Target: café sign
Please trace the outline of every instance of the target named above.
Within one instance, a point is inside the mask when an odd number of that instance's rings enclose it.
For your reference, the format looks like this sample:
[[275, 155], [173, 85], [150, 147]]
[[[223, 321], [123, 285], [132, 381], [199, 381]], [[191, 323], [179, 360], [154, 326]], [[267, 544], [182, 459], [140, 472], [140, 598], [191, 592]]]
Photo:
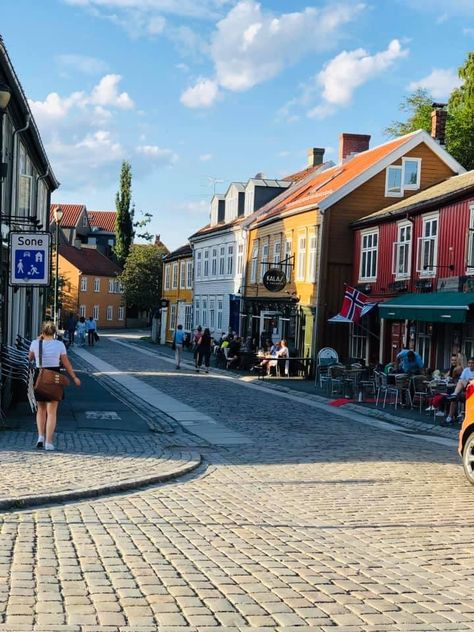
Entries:
[[282, 290], [286, 286], [287, 282], [286, 276], [284, 271], [278, 268], [270, 268], [264, 273], [263, 280], [263, 284], [266, 289], [272, 292], [277, 292]]

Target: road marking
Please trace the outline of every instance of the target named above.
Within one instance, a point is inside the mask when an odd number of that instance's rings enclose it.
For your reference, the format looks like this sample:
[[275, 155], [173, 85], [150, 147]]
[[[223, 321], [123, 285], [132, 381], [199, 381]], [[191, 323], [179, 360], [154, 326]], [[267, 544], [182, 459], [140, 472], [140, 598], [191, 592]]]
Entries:
[[121, 420], [121, 417], [114, 411], [85, 411], [86, 419], [105, 420]]

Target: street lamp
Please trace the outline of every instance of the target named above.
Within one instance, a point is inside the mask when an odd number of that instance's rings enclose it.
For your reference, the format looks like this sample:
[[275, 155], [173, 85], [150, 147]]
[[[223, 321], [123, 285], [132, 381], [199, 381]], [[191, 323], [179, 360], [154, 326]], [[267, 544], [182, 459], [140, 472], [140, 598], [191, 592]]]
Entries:
[[58, 305], [59, 291], [59, 228], [61, 221], [63, 217], [63, 212], [62, 208], [58, 206], [53, 211], [54, 215], [56, 231], [55, 232], [55, 241], [56, 249], [55, 257], [56, 255], [55, 264], [55, 274], [54, 297], [54, 322], [57, 328], [59, 324], [59, 309]]

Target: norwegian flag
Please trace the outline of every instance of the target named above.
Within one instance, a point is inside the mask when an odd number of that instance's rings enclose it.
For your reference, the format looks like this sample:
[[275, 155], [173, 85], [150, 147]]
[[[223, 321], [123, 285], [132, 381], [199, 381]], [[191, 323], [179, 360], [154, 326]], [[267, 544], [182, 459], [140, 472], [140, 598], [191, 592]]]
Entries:
[[361, 317], [368, 309], [364, 310], [364, 308], [369, 308], [373, 305], [370, 301], [369, 297], [351, 286], [346, 286], [342, 307], [339, 314], [342, 317], [356, 324], [359, 322]]

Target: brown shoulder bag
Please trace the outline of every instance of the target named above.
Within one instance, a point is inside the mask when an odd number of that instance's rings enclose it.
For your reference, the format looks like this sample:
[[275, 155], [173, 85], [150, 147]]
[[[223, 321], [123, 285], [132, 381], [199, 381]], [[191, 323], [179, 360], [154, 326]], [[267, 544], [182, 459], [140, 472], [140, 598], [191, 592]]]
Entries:
[[43, 340], [40, 338], [39, 345], [39, 372], [34, 385], [35, 394], [47, 400], [54, 401], [61, 401], [63, 398], [65, 386], [69, 385], [70, 381], [66, 376], [56, 371], [42, 367], [42, 354]]

